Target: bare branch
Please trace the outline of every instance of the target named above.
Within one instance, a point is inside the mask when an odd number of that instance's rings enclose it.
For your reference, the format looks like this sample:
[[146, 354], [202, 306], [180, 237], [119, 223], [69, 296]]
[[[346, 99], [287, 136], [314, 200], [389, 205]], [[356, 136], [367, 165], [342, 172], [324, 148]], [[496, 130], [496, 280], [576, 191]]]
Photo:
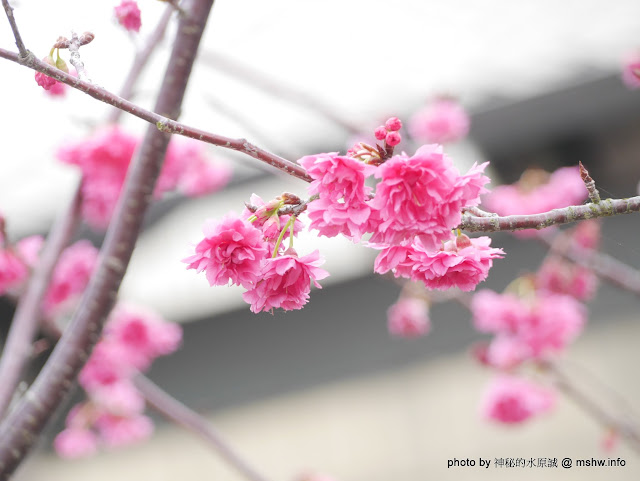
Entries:
[[605, 199], [596, 204], [590, 203], [583, 205], [566, 207], [539, 214], [486, 217], [480, 217], [468, 215], [464, 215], [461, 223], [458, 228], [468, 231], [484, 232], [511, 231], [527, 229], [541, 229], [555, 225], [570, 223], [576, 221], [622, 214], [627, 214], [640, 211], [640, 196], [623, 199]]
[[200, 130], [180, 123], [167, 117], [145, 109], [102, 88], [74, 77], [32, 56], [27, 61], [23, 60], [16, 54], [0, 48], [0, 57], [4, 58], [45, 74], [85, 93], [98, 100], [113, 106], [153, 124], [162, 132], [176, 134], [191, 138], [232, 150], [236, 150], [268, 164], [288, 174], [306, 181], [310, 183], [311, 179], [307, 174], [306, 170], [299, 165], [269, 152], [254, 145], [245, 139], [234, 139]]
[[80, 57], [79, 51], [79, 47], [83, 44], [78, 36], [75, 31], [72, 31], [72, 37], [69, 43], [70, 62], [75, 68], [78, 75], [78, 78], [86, 82], [90, 83], [92, 82], [85, 70], [84, 65]]
[[25, 59], [29, 56], [29, 53], [25, 46], [23, 42], [13, 14], [13, 9], [7, 0], [1, 0], [10, 25], [15, 39], [15, 42], [21, 57]]
[[[149, 127], [142, 144], [133, 161], [112, 221], [109, 227], [100, 255], [98, 266], [77, 310], [47, 362], [33, 384], [14, 409], [0, 425], [0, 480], [6, 480], [29, 452], [47, 421], [62, 401], [99, 337], [106, 318], [114, 302], [121, 282], [132, 254], [145, 211], [149, 205], [170, 137], [153, 127]], [[187, 83], [209, 13], [213, 5], [213, 0], [189, 0], [185, 9], [188, 13], [180, 18], [176, 39], [155, 109], [176, 117], [180, 109]]]
[[191, 431], [203, 439], [227, 462], [246, 478], [252, 481], [267, 481], [266, 477], [259, 473], [242, 458], [210, 424], [207, 420], [168, 394], [146, 377], [140, 375], [135, 380], [135, 384], [144, 397], [147, 403], [165, 417], [171, 421]]

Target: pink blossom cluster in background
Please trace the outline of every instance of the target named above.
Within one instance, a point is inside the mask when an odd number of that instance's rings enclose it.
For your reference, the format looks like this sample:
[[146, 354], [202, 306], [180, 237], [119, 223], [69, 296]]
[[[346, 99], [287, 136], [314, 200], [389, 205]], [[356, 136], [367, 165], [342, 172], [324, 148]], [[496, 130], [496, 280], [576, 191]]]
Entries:
[[631, 89], [636, 89], [640, 88], [640, 52], [636, 51], [627, 55], [623, 62], [622, 73], [622, 79], [624, 84]]
[[[59, 149], [57, 156], [62, 162], [79, 167], [83, 175], [82, 191], [83, 195], [82, 213], [86, 222], [94, 228], [105, 229], [111, 218], [123, 185], [127, 170], [140, 141], [137, 137], [127, 133], [119, 127], [111, 126], [97, 131], [89, 138], [79, 142], [68, 144]], [[222, 165], [210, 163], [207, 159], [201, 144], [195, 141], [174, 140], [170, 143], [154, 195], [156, 199], [169, 190], [177, 190], [187, 196], [197, 196], [215, 191], [225, 186], [231, 175], [229, 167]]]
[[141, 25], [141, 12], [135, 0], [123, 0], [119, 5], [114, 8], [115, 15], [120, 25], [129, 31], [139, 32]]
[[[474, 354], [481, 363], [500, 372], [511, 371], [527, 361], [537, 362], [549, 360], [563, 352], [583, 330], [587, 319], [587, 310], [582, 303], [593, 296], [597, 287], [594, 273], [582, 267], [552, 257], [546, 260], [535, 275], [517, 278], [503, 294], [487, 290], [478, 291], [472, 298], [471, 305], [474, 326], [478, 331], [495, 335], [489, 343], [476, 346]], [[498, 421], [510, 423], [519, 422], [547, 409], [553, 404], [548, 401], [550, 396], [522, 381], [501, 377], [489, 390], [484, 402], [484, 411], [487, 416]], [[593, 227], [586, 228], [579, 225], [569, 233], [572, 246], [585, 242], [591, 245], [597, 245], [597, 230]]]
[[428, 306], [425, 300], [414, 297], [404, 296], [388, 308], [387, 314], [388, 324], [388, 330], [390, 334], [396, 337], [407, 338], [413, 338], [426, 335], [429, 331], [430, 327], [430, 323]]
[[453, 99], [443, 98], [439, 98], [427, 104], [420, 110], [412, 116], [408, 123], [408, 130], [411, 136], [418, 142], [443, 144], [457, 141], [463, 138], [468, 134], [470, 125], [470, 120], [469, 116], [462, 106]]
[[[540, 169], [530, 169], [525, 171], [518, 182], [514, 184], [498, 186], [489, 194], [483, 197], [483, 207], [502, 216], [536, 214], [581, 203], [589, 195], [577, 167], [562, 167], [550, 174]], [[537, 235], [537, 231], [532, 229], [513, 232], [520, 237], [529, 237]]]
[[121, 446], [145, 440], [153, 433], [153, 422], [144, 414], [145, 404], [144, 399], [132, 381], [136, 374], [147, 370], [156, 357], [170, 354], [176, 350], [181, 342], [182, 332], [177, 324], [167, 322], [150, 312], [129, 306], [117, 305], [111, 314], [102, 337], [79, 375], [79, 381], [87, 395], [87, 401], [76, 405], [67, 416], [65, 429], [57, 435], [53, 445], [59, 455], [66, 458], [75, 458], [94, 454], [101, 444], [107, 447]]

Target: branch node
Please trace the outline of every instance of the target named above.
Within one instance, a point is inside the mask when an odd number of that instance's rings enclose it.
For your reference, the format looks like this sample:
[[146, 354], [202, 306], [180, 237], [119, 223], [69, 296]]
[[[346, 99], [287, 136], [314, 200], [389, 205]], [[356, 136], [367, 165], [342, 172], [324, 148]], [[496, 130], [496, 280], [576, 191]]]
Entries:
[[588, 191], [589, 197], [592, 203], [597, 204], [601, 201], [599, 193], [595, 185], [595, 181], [591, 178], [587, 170], [581, 162], [579, 162], [580, 174], [583, 181]]

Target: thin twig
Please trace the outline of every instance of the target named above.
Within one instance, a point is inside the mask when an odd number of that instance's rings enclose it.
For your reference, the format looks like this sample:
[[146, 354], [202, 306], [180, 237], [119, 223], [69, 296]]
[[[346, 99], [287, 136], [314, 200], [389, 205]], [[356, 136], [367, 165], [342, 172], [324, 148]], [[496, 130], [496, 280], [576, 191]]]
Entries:
[[246, 478], [252, 481], [268, 481], [265, 477], [257, 471], [234, 450], [216, 430], [212, 427], [208, 421], [167, 393], [146, 377], [141, 375], [136, 377], [135, 384], [144, 397], [147, 403], [166, 418], [191, 431], [206, 441], [227, 462]]
[[[117, 292], [132, 254], [145, 211], [149, 205], [170, 137], [153, 127], [149, 127], [141, 146], [134, 158], [112, 221], [107, 232], [95, 273], [72, 319], [38, 377], [7, 418], [0, 425], [0, 481], [7, 480], [33, 446], [45, 424], [59, 406], [100, 335], [104, 323], [116, 298]], [[189, 0], [186, 9], [188, 13], [180, 18], [176, 38], [155, 109], [177, 117], [206, 22], [214, 0]]]
[[10, 25], [15, 39], [15, 42], [21, 57], [26, 59], [29, 55], [29, 53], [25, 46], [23, 42], [18, 28], [13, 14], [13, 9], [7, 0], [1, 0]]
[[283, 83], [281, 79], [272, 78], [264, 72], [256, 70], [246, 65], [241, 64], [230, 58], [212, 51], [203, 51], [201, 61], [209, 66], [227, 73], [259, 89], [269, 93], [279, 99], [286, 100], [298, 106], [303, 106], [333, 122], [341, 127], [351, 134], [359, 134], [364, 130], [336, 113], [336, 109], [317, 99], [303, 90], [296, 89], [293, 85]]
[[20, 379], [23, 368], [31, 353], [33, 339], [38, 327], [42, 300], [46, 292], [51, 276], [61, 252], [68, 244], [78, 222], [79, 218], [81, 199], [79, 187], [75, 193], [68, 208], [60, 216], [55, 222], [28, 283], [27, 288], [20, 298], [11, 325], [0, 359], [0, 419], [2, 419], [9, 404], [13, 393]]
[[81, 44], [80, 40], [76, 32], [72, 30], [72, 37], [69, 46], [70, 58], [70, 62], [76, 70], [79, 79], [88, 83], [92, 83], [91, 79], [88, 76], [85, 69], [79, 53], [79, 48]]
[[[172, 16], [173, 12], [176, 7], [170, 3], [166, 8], [160, 20], [151, 35], [145, 40], [145, 44], [143, 48], [137, 51], [134, 60], [119, 94], [121, 98], [131, 100], [135, 84], [143, 71], [156, 47], [162, 40]], [[109, 115], [107, 121], [113, 124], [117, 123], [123, 111], [117, 108], [113, 108]]]
[[245, 139], [234, 139], [197, 129], [178, 122], [167, 117], [145, 109], [98, 86], [85, 82], [43, 62], [32, 56], [28, 61], [24, 61], [16, 54], [0, 48], [0, 57], [9, 60], [45, 74], [57, 80], [81, 91], [98, 100], [113, 106], [155, 125], [157, 129], [163, 132], [181, 135], [225, 148], [242, 152], [300, 179], [310, 182], [311, 178], [307, 175], [306, 170], [299, 165], [278, 156], [256, 146]]

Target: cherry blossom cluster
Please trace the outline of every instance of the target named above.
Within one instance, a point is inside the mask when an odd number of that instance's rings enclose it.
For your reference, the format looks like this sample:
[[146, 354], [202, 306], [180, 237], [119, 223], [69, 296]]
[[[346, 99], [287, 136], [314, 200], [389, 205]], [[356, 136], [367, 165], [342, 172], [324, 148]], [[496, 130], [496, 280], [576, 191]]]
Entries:
[[155, 358], [174, 352], [181, 343], [182, 331], [177, 324], [167, 322], [151, 312], [121, 304], [114, 308], [106, 325], [102, 338], [96, 346], [79, 376], [79, 382], [87, 395], [87, 400], [74, 406], [67, 416], [65, 429], [55, 437], [54, 446], [59, 455], [66, 458], [76, 458], [93, 454], [97, 451], [100, 445], [111, 447], [121, 446], [145, 440], [153, 433], [153, 424], [151, 419], [144, 415], [145, 400], [132, 381], [135, 375], [148, 369]]
[[[567, 347], [582, 331], [587, 319], [587, 311], [582, 302], [590, 299], [595, 293], [596, 281], [594, 273], [582, 267], [570, 264], [550, 255], [535, 275], [518, 278], [501, 294], [488, 290], [483, 290], [474, 294], [471, 303], [474, 326], [478, 331], [495, 335], [489, 343], [477, 345], [473, 353], [481, 363], [503, 373], [488, 389], [483, 402], [483, 411], [488, 418], [505, 423], [521, 422], [552, 407], [553, 391], [538, 386], [515, 376], [513, 371], [528, 361], [535, 362], [549, 360], [563, 352]], [[578, 227], [572, 232], [571, 241], [577, 246], [597, 243], [597, 227], [595, 223], [589, 227]]]
[[[53, 78], [46, 75], [40, 72], [36, 72], [35, 77], [36, 83], [40, 86], [52, 96], [61, 95], [65, 89], [64, 85]], [[70, 73], [69, 69], [65, 61], [59, 56], [59, 50], [54, 47], [51, 50], [48, 56], [44, 57], [42, 60], [46, 63], [66, 73]], [[56, 53], [56, 60], [54, 60], [54, 50]]]
[[[208, 220], [204, 227], [204, 237], [195, 247], [195, 253], [184, 260], [188, 269], [194, 269], [198, 272], [206, 271], [206, 278], [211, 286], [233, 284], [241, 286], [246, 290], [243, 295], [244, 300], [250, 304], [252, 312], [271, 311], [276, 308], [287, 310], [301, 309], [308, 300], [311, 282], [320, 289], [318, 282], [329, 274], [319, 267], [324, 261], [317, 250], [304, 256], [299, 256], [293, 246], [293, 240], [303, 226], [296, 213], [286, 214], [281, 213], [285, 206], [298, 204], [301, 200], [291, 194], [285, 194], [267, 203], [255, 195], [251, 197], [252, 204], [239, 216], [231, 213], [220, 220]], [[287, 239], [290, 247], [285, 247]]]
[[[58, 150], [57, 156], [62, 162], [76, 166], [81, 170], [83, 177], [82, 192], [83, 196], [82, 213], [86, 223], [98, 229], [104, 229], [110, 221], [124, 182], [128, 167], [140, 142], [139, 138], [126, 132], [118, 126], [110, 126], [96, 131], [87, 139], [74, 143], [68, 143]], [[173, 140], [169, 145], [162, 171], [153, 195], [158, 198], [168, 191], [177, 190], [188, 196], [198, 196], [215, 191], [225, 186], [230, 177], [230, 169], [224, 165], [209, 162], [201, 144], [195, 141]]]
[[[477, 284], [485, 280], [494, 260], [504, 254], [501, 249], [492, 248], [488, 237], [470, 238], [453, 230], [460, 224], [463, 209], [477, 206], [489, 180], [483, 173], [487, 164], [474, 164], [466, 174], [461, 174], [439, 145], [422, 145], [412, 157], [403, 153], [394, 156], [393, 149], [400, 140], [401, 121], [393, 116], [375, 131], [376, 138], [385, 144], [373, 146], [360, 142], [344, 155], [329, 153], [305, 156], [298, 161], [312, 179], [308, 191], [310, 198], [304, 202], [292, 194], [286, 194], [266, 204], [258, 197], [252, 198], [252, 208], [240, 216], [230, 215], [219, 221], [209, 220], [204, 229], [205, 238], [195, 246], [195, 254], [185, 259], [189, 269], [205, 272], [210, 285], [236, 284], [246, 288], [245, 298], [254, 313], [278, 307], [287, 310], [301, 308], [307, 301], [311, 282], [326, 276], [324, 271], [318, 270], [319, 253], [298, 257], [292, 249], [282, 253], [284, 239], [288, 237], [292, 246], [298, 215], [306, 210], [312, 228], [327, 237], [342, 235], [356, 242], [369, 235], [368, 245], [381, 251], [375, 262], [374, 271], [381, 274], [391, 271], [396, 276], [422, 282], [429, 289], [447, 290], [455, 287], [467, 291], [474, 290]], [[377, 178], [375, 189], [366, 183]], [[426, 330], [423, 317], [419, 331]]]

